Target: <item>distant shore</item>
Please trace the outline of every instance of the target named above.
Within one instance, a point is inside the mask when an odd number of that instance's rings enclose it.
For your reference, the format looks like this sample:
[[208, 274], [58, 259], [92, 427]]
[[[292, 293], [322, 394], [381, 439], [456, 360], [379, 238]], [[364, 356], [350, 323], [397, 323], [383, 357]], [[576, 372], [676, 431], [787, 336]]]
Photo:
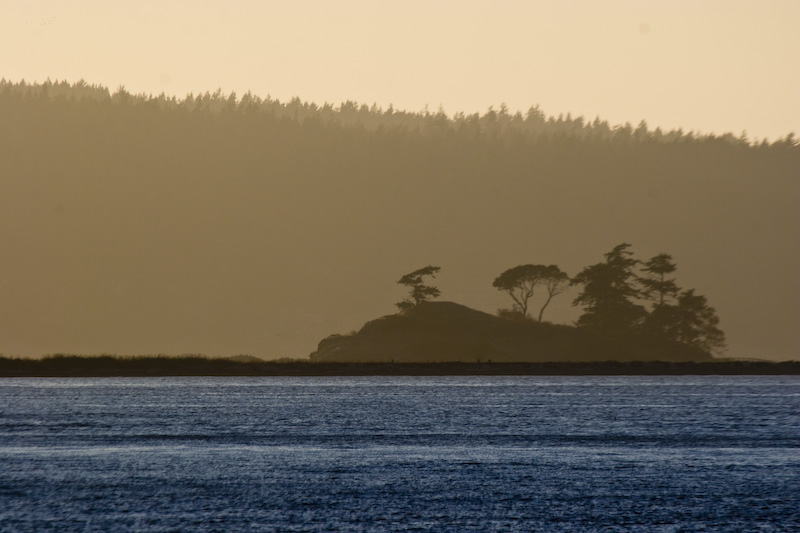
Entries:
[[0, 377], [166, 377], [189, 376], [423, 376], [514, 375], [567, 376], [590, 375], [800, 375], [800, 361], [777, 362], [759, 361], [663, 362], [558, 362], [512, 363], [320, 363], [301, 361], [282, 362], [268, 361], [241, 361], [200, 357], [169, 357], [58, 356], [39, 359], [28, 359], [0, 357]]

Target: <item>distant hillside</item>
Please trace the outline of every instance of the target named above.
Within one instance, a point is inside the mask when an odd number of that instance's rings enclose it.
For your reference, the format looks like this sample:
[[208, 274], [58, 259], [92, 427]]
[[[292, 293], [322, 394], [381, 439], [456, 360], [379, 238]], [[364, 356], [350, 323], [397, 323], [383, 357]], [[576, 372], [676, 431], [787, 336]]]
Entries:
[[484, 113], [467, 114], [459, 112], [449, 116], [440, 111], [411, 112], [390, 107], [385, 109], [352, 101], [336, 104], [307, 102], [297, 98], [282, 102], [269, 96], [261, 97], [248, 92], [242, 95], [206, 91], [180, 98], [163, 95], [131, 94], [122, 85], [112, 92], [106, 87], [81, 81], [71, 84], [66, 81], [50, 81], [30, 84], [23, 81], [16, 83], [0, 78], [0, 93], [8, 104], [20, 99], [60, 104], [81, 103], [85, 112], [98, 104], [119, 107], [135, 107], [147, 112], [162, 111], [177, 113], [221, 114], [230, 113], [254, 115], [303, 124], [308, 123], [315, 127], [323, 125], [342, 127], [354, 126], [371, 131], [402, 130], [436, 136], [446, 134], [474, 138], [488, 135], [506, 137], [505, 141], [527, 141], [545, 138], [575, 138], [596, 141], [673, 143], [682, 142], [722, 143], [738, 146], [783, 147], [795, 145], [797, 141], [792, 132], [782, 139], [754, 141], [745, 134], [726, 133], [717, 135], [679, 129], [664, 131], [659, 127], [651, 128], [643, 120], [635, 125], [629, 123], [613, 125], [598, 117], [589, 119], [570, 115], [548, 116], [537, 106], [531, 106], [526, 113], [510, 113], [504, 104], [490, 108]]
[[[374, 317], [389, 313], [401, 290], [393, 280], [423, 264], [442, 266], [438, 284], [444, 298], [493, 313], [510, 302], [491, 283], [502, 271], [520, 264], [556, 264], [571, 276], [619, 242], [635, 243], [638, 258], [668, 251], [680, 266], [679, 279], [713, 302], [727, 336], [730, 357], [795, 358], [800, 351], [800, 298], [800, 252], [800, 148], [792, 137], [757, 144], [739, 134], [707, 135], [640, 124], [614, 125], [593, 117], [547, 116], [535, 106], [524, 114], [511, 114], [501, 106], [479, 114], [412, 113], [346, 102], [339, 105], [277, 100], [250, 95], [196, 94], [182, 99], [132, 94], [84, 83], [0, 83], [0, 352], [9, 356], [54, 353], [168, 353], [249, 354], [270, 359], [308, 355], [318, 339], [333, 331], [349, 331]], [[577, 318], [570, 293], [548, 308], [548, 320], [569, 324]]]
[[575, 327], [500, 318], [450, 302], [423, 302], [417, 306], [399, 313], [368, 322], [356, 333], [349, 335], [333, 335], [321, 341], [316, 352], [310, 355], [311, 362], [400, 362], [404, 363], [479, 362], [557, 362], [628, 361], [701, 362], [713, 360], [710, 355], [702, 351], [682, 344], [633, 335], [623, 338], [605, 338]]

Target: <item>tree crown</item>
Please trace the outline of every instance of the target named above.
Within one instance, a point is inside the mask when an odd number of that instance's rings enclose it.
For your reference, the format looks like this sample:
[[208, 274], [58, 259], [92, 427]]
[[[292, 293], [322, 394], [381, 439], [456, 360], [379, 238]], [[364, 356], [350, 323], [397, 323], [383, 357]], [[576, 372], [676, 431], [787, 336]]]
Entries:
[[439, 296], [441, 292], [436, 287], [424, 284], [424, 278], [428, 277], [435, 278], [435, 275], [440, 271], [440, 267], [429, 265], [401, 277], [397, 283], [409, 287], [409, 296], [395, 304], [401, 310], [409, 309], [423, 302]]

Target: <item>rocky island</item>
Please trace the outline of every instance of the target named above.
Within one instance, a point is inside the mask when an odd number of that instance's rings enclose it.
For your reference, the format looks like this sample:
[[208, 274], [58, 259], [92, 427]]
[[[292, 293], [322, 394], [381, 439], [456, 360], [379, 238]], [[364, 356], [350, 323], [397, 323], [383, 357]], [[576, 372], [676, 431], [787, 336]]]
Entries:
[[331, 335], [320, 342], [316, 351], [310, 355], [311, 361], [321, 363], [431, 363], [460, 362], [469, 363], [635, 361], [690, 362], [709, 362], [714, 358], [702, 349], [679, 342], [638, 333], [614, 336], [600, 335], [584, 328], [494, 316], [456, 303], [425, 301], [398, 313], [367, 322], [358, 332], [348, 335]]

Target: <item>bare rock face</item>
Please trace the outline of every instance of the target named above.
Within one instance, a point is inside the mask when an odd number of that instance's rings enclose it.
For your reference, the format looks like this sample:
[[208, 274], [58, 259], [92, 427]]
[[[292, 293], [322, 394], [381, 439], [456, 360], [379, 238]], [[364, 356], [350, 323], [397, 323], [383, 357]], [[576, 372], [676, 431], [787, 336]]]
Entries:
[[451, 302], [425, 302], [413, 308], [368, 322], [357, 333], [350, 335], [333, 335], [323, 339], [310, 357], [313, 362], [511, 362], [620, 361], [710, 361], [712, 357], [703, 351], [678, 343], [634, 335], [627, 336], [623, 339], [609, 339], [575, 327], [501, 318]]

